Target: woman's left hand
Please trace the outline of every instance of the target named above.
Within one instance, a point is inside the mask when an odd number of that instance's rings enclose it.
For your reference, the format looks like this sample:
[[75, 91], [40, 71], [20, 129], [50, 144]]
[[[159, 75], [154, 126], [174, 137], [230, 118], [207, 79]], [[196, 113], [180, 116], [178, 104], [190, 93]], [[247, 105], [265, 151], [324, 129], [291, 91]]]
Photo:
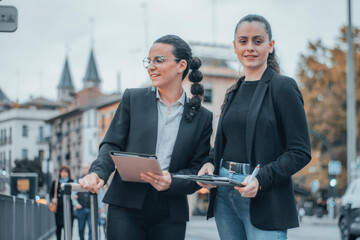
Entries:
[[143, 180], [146, 182], [151, 184], [156, 190], [160, 191], [164, 191], [169, 189], [171, 184], [172, 180], [170, 173], [167, 171], [162, 171], [163, 175], [162, 176], [151, 172], [143, 173], [140, 174], [142, 180]]
[[234, 188], [239, 191], [242, 197], [254, 198], [257, 194], [259, 187], [259, 183], [256, 177], [249, 183], [247, 183], [250, 177], [251, 176], [247, 176], [243, 182], [242, 183], [247, 186], [243, 187], [239, 187], [235, 186]]

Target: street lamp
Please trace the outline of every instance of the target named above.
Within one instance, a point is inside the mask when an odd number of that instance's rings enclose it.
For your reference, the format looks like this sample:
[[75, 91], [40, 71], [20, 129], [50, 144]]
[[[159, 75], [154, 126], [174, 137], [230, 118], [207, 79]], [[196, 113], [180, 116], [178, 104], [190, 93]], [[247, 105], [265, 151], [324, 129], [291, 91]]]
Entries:
[[356, 112], [355, 105], [355, 91], [354, 68], [354, 61], [353, 38], [352, 34], [351, 11], [351, 0], [348, 0], [348, 16], [347, 39], [347, 43], [348, 47], [347, 56], [347, 62], [346, 60], [347, 65], [346, 84], [346, 102], [347, 124], [347, 182], [349, 186], [352, 177], [351, 172], [352, 163], [355, 159], [356, 155], [356, 121], [355, 110]]

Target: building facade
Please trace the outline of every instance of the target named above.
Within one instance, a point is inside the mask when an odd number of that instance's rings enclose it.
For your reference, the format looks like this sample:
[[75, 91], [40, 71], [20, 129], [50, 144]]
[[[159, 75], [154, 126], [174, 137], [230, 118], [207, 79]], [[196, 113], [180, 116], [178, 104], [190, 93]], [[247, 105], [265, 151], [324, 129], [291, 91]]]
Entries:
[[116, 111], [120, 103], [121, 94], [120, 96], [120, 93], [118, 99], [115, 99], [106, 104], [99, 106], [98, 110], [99, 122], [98, 126], [99, 126], [98, 130], [99, 136], [98, 140], [98, 144], [100, 144], [103, 139], [104, 138], [107, 131], [113, 118]]
[[40, 109], [33, 106], [29, 108], [14, 108], [0, 113], [0, 167], [8, 171], [15, 166], [14, 161], [17, 160], [24, 160], [26, 159], [31, 160], [38, 159], [42, 161], [49, 157], [49, 151], [46, 137], [49, 136], [51, 126], [45, 122], [45, 120], [59, 113], [57, 110], [47, 109]]
[[[202, 62], [202, 65], [199, 70], [203, 73], [203, 79], [201, 83], [204, 87], [204, 91], [205, 91], [202, 105], [213, 113], [213, 132], [211, 140], [213, 145], [215, 137], [222, 104], [224, 99], [226, 90], [238, 80], [240, 76], [239, 66], [237, 62], [236, 55], [233, 53], [232, 46], [211, 44], [195, 43], [190, 43], [190, 45], [193, 50], [193, 56], [200, 58]], [[183, 86], [189, 98], [191, 96], [190, 88], [192, 83], [190, 83], [187, 76], [183, 82]]]

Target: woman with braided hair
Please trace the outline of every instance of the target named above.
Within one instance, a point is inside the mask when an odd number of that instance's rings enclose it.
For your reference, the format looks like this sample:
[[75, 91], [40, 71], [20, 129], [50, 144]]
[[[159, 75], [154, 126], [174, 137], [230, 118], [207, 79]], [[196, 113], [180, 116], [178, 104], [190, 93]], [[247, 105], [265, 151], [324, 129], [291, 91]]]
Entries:
[[[100, 150], [97, 158], [92, 164], [88, 175], [78, 181], [81, 186], [93, 192], [98, 192], [107, 180], [110, 174], [115, 170], [113, 162], [109, 155], [110, 150], [150, 154], [156, 154], [163, 172], [163, 176], [150, 172], [140, 175], [145, 183], [123, 182], [117, 170], [102, 202], [108, 203], [107, 239], [130, 239], [134, 240], [149, 239], [163, 240], [172, 239], [185, 239], [186, 222], [189, 218], [187, 196], [200, 188], [195, 182], [176, 178], [172, 178], [172, 174], [196, 174], [210, 149], [210, 138], [212, 131], [212, 113], [201, 106], [201, 102], [204, 91], [201, 83], [202, 75], [199, 69], [201, 62], [198, 58], [193, 58], [190, 46], [178, 36], [168, 35], [157, 39], [150, 49], [149, 54], [143, 61], [152, 82], [152, 88], [127, 89], [124, 93], [120, 104], [104, 139], [100, 145]], [[182, 85], [182, 81], [188, 74], [190, 69], [189, 80], [194, 83], [191, 88], [192, 98], [188, 99]]]
[[[199, 172], [199, 175], [208, 174], [215, 174], [228, 177], [243, 183], [246, 187], [225, 187], [200, 184], [205, 187], [211, 188], [208, 218], [215, 216], [216, 223], [220, 238], [226, 240], [276, 240], [287, 240], [287, 229], [299, 226], [291, 176], [297, 172], [309, 162], [311, 158], [309, 137], [302, 96], [295, 81], [290, 78], [279, 74], [279, 66], [276, 59], [270, 24], [264, 17], [251, 14], [242, 18], [236, 26], [233, 44], [235, 52], [243, 68], [244, 75], [227, 91], [221, 113], [214, 147], [207, 161]], [[254, 179], [248, 182], [250, 175], [258, 164], [261, 168]]]

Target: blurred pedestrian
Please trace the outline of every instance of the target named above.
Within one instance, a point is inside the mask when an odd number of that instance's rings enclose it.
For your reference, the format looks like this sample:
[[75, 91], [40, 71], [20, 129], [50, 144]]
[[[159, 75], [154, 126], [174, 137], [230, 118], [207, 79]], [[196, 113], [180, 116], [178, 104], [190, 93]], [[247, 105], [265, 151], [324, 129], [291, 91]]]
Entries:
[[[107, 233], [108, 239], [130, 239], [134, 240], [151, 239], [166, 239], [179, 240], [185, 238], [186, 223], [189, 219], [187, 196], [200, 188], [195, 182], [171, 177], [173, 173], [184, 174], [196, 174], [210, 149], [210, 138], [212, 131], [212, 113], [201, 106], [201, 102], [204, 91], [203, 86], [199, 83], [202, 79], [202, 75], [199, 69], [201, 62], [198, 58], [193, 58], [190, 46], [178, 36], [172, 35], [166, 35], [156, 40], [150, 49], [149, 54], [143, 61], [152, 82], [152, 88], [130, 89], [125, 90], [122, 99], [104, 139], [100, 146], [100, 151], [97, 159], [92, 164], [88, 175], [79, 181], [82, 187], [97, 193], [107, 180], [109, 176], [115, 169], [114, 164], [109, 154], [110, 150], [150, 154], [156, 154], [163, 172], [163, 176], [148, 171], [140, 176], [145, 183], [126, 182], [122, 180], [118, 172], [116, 171], [110, 186], [105, 195], [104, 202], [109, 204], [107, 224]], [[192, 98], [188, 100], [182, 85], [182, 81], [187, 75], [190, 69], [189, 80], [193, 83], [191, 87]]]
[[[87, 222], [88, 230], [88, 240], [91, 240], [91, 214], [90, 197], [90, 193], [88, 192], [78, 192], [77, 194], [76, 192], [75, 203], [76, 214], [78, 221], [78, 226], [79, 236], [81, 240], [84, 240], [84, 236], [86, 224]], [[90, 166], [88, 163], [86, 163], [82, 165], [82, 177], [86, 176], [89, 172]]]
[[[244, 75], [231, 87], [227, 90], [219, 122], [214, 148], [206, 164], [200, 170], [199, 175], [213, 173], [228, 177], [244, 183], [246, 187], [230, 187], [220, 186], [211, 189], [208, 213], [208, 218], [215, 215], [216, 224], [221, 239], [227, 240], [238, 239], [258, 240], [287, 239], [287, 229], [299, 226], [291, 176], [305, 166], [311, 159], [309, 135], [302, 97], [295, 80], [279, 74], [280, 70], [276, 57], [270, 24], [264, 17], [251, 14], [242, 18], [236, 26], [233, 44], [235, 52], [243, 68]], [[259, 163], [261, 167], [255, 179], [248, 183], [251, 173]], [[214, 187], [208, 185], [200, 184], [206, 187]]]
[[[57, 210], [55, 214], [56, 232], [56, 234], [57, 240], [61, 240], [61, 234], [62, 230], [64, 227], [64, 215], [63, 213], [64, 209], [63, 198], [63, 194], [61, 190], [61, 184], [64, 183], [68, 183], [73, 182], [71, 171], [70, 167], [66, 166], [62, 166], [59, 170], [59, 174], [58, 175], [57, 180], [53, 181], [51, 186], [50, 193], [50, 201], [57, 203]], [[71, 212], [71, 228], [70, 230], [72, 234], [73, 218], [73, 205], [72, 201], [70, 201], [71, 207], [70, 206]], [[57, 185], [57, 192], [54, 197], [55, 187], [56, 183]]]

